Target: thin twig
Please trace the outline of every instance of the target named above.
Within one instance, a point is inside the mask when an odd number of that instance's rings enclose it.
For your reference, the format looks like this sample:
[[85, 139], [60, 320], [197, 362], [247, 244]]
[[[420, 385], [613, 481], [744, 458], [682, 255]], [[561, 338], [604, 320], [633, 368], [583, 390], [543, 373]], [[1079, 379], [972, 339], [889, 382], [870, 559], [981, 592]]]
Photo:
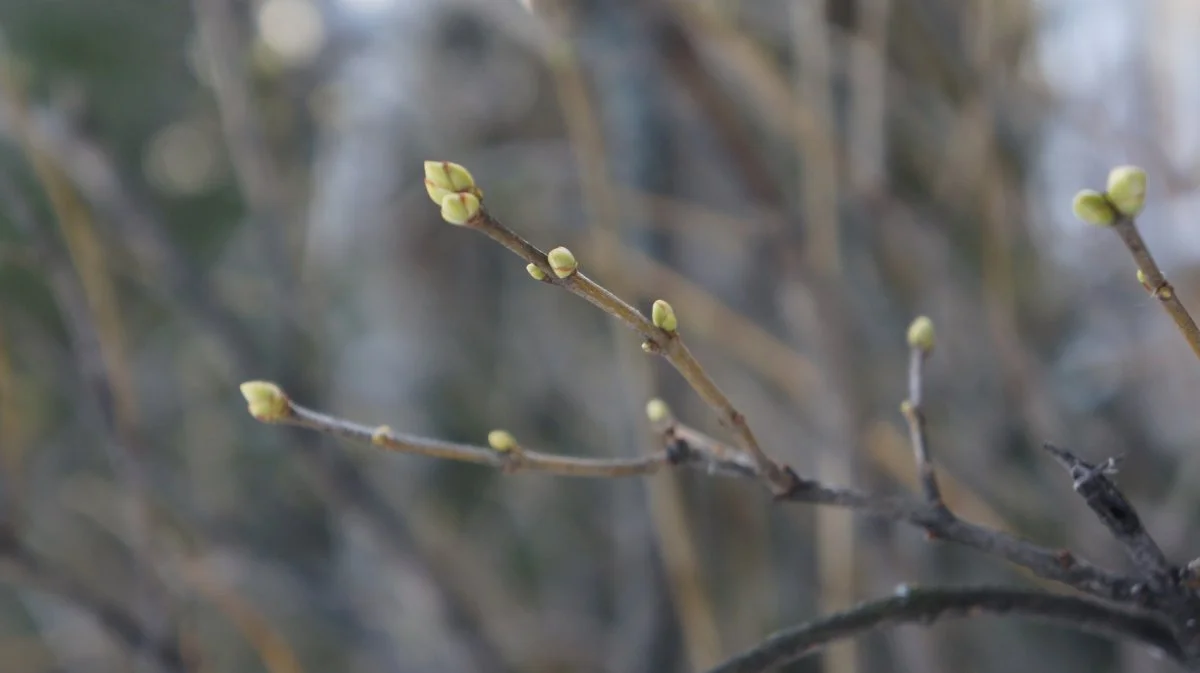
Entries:
[[394, 432], [386, 426], [368, 426], [313, 410], [288, 400], [287, 412], [283, 416], [270, 422], [296, 426], [371, 444], [397, 452], [482, 465], [508, 472], [542, 472], [559, 476], [609, 478], [650, 475], [674, 464], [686, 464], [719, 473], [743, 476], [758, 476], [756, 466], [739, 452], [724, 447], [708, 449], [698, 444], [690, 447], [690, 452], [673, 454], [666, 450], [651, 455], [634, 458], [584, 458], [530, 451], [523, 448], [502, 452], [488, 447], [450, 442]]
[[909, 429], [910, 440], [917, 465], [919, 479], [925, 500], [935, 507], [945, 508], [937, 481], [936, 473], [927, 444], [923, 406], [923, 365], [928, 353], [919, 347], [911, 346], [908, 375], [908, 398], [901, 407]]
[[1118, 460], [1112, 457], [1099, 465], [1094, 465], [1076, 456], [1068, 450], [1047, 443], [1042, 446], [1070, 473], [1074, 488], [1113, 535], [1124, 547], [1137, 568], [1148, 580], [1165, 581], [1171, 576], [1172, 567], [1162, 551], [1146, 530], [1133, 507], [1107, 475], [1115, 473]]
[[667, 332], [657, 327], [638, 310], [578, 271], [560, 280], [547, 261], [545, 253], [506, 227], [485, 210], [480, 208], [479, 214], [467, 222], [467, 226], [480, 231], [541, 270], [545, 276], [545, 282], [561, 286], [620, 320], [656, 346], [657, 352], [661, 353], [715, 413], [722, 424], [733, 432], [739, 447], [752, 457], [774, 493], [778, 496], [786, 495], [798, 483], [794, 473], [774, 462], [762, 449], [742, 413], [738, 411], [691, 353], [677, 332]]
[[1084, 598], [998, 588], [977, 588], [963, 589], [939, 588], [935, 589], [910, 589], [897, 596], [864, 603], [852, 609], [778, 632], [760, 644], [711, 669], [708, 673], [760, 673], [772, 670], [818, 651], [830, 643], [885, 626], [913, 623], [928, 625], [945, 618], [990, 615], [1011, 615], [1046, 621], [1116, 639], [1131, 639], [1154, 648], [1179, 661], [1183, 655], [1168, 629], [1153, 618], [1111, 607]]
[[1137, 228], [1135, 218], [1123, 216], [1117, 218], [1113, 224], [1113, 228], [1131, 254], [1144, 279], [1144, 283], [1153, 296], [1158, 299], [1160, 303], [1173, 320], [1196, 356], [1200, 359], [1200, 329], [1186, 308], [1179, 299], [1173, 287], [1166, 279], [1146, 245]]

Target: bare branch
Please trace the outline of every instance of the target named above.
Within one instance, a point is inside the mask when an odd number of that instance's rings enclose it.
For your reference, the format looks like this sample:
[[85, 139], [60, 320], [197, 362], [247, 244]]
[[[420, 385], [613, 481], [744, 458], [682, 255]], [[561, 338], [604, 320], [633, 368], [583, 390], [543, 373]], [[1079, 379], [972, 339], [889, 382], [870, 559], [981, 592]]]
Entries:
[[1079, 458], [1069, 451], [1047, 443], [1043, 448], [1052, 455], [1070, 473], [1075, 491], [1082, 497], [1105, 526], [1124, 547], [1139, 571], [1149, 580], [1165, 581], [1172, 574], [1172, 567], [1157, 544], [1145, 529], [1134, 508], [1107, 475], [1115, 473], [1118, 459], [1112, 458], [1097, 466]]
[[1161, 651], [1177, 661], [1183, 657], [1169, 630], [1153, 618], [1107, 606], [1089, 599], [999, 588], [941, 589], [912, 589], [894, 597], [867, 602], [851, 609], [775, 633], [760, 644], [711, 669], [708, 673], [760, 673], [772, 670], [818, 651], [826, 645], [838, 640], [854, 637], [880, 627], [912, 623], [928, 625], [944, 618], [990, 615], [1011, 615], [1046, 621], [1116, 639], [1137, 641]]

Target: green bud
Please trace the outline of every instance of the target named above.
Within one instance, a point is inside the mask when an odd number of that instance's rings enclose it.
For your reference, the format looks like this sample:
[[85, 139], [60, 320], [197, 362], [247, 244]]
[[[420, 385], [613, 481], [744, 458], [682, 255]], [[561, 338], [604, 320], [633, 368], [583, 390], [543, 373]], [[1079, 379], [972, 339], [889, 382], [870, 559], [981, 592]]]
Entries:
[[437, 187], [452, 192], [461, 192], [470, 190], [475, 187], [475, 182], [470, 172], [464, 167], [455, 163], [443, 161], [425, 161], [424, 166], [425, 178], [430, 181]]
[[649, 401], [646, 406], [646, 414], [648, 419], [654, 423], [660, 423], [669, 419], [671, 413], [667, 404], [662, 399], [654, 398]]
[[1144, 208], [1147, 178], [1145, 170], [1139, 167], [1126, 165], [1113, 168], [1108, 177], [1107, 188], [1107, 196], [1112, 205], [1122, 214], [1132, 217], [1139, 213]]
[[526, 269], [529, 275], [536, 280], [541, 281], [546, 279], [546, 274], [536, 265], [531, 263], [526, 265]]
[[517, 443], [514, 437], [507, 431], [498, 429], [488, 433], [488, 443], [491, 448], [498, 452], [508, 452], [517, 447]]
[[925, 316], [919, 316], [910, 325], [907, 332], [907, 341], [909, 346], [922, 352], [927, 354], [934, 348], [935, 342], [935, 332], [934, 325], [931, 319]]
[[571, 251], [565, 247], [558, 247], [551, 250], [547, 255], [547, 260], [553, 271], [558, 278], [564, 279], [575, 273], [578, 267], [578, 263], [575, 257]]
[[286, 395], [279, 386], [273, 383], [264, 381], [248, 381], [240, 384], [240, 390], [248, 404], [249, 413], [256, 419], [263, 422], [276, 422], [286, 419], [290, 414], [289, 401]]
[[675, 313], [671, 305], [664, 300], [659, 299], [654, 302], [652, 306], [652, 321], [654, 325], [667, 332], [675, 332], [678, 325]]
[[464, 225], [479, 213], [480, 207], [480, 200], [472, 193], [452, 193], [445, 196], [441, 204], [441, 215], [446, 222], [456, 225]]
[[427, 192], [431, 199], [435, 203], [440, 205], [446, 196], [455, 193], [450, 190], [444, 188], [437, 185], [433, 180], [426, 178], [424, 182]]
[[1106, 197], [1095, 190], [1085, 189], [1078, 192], [1074, 198], [1072, 208], [1074, 215], [1079, 219], [1090, 224], [1100, 226], [1111, 226], [1116, 218], [1116, 213]]

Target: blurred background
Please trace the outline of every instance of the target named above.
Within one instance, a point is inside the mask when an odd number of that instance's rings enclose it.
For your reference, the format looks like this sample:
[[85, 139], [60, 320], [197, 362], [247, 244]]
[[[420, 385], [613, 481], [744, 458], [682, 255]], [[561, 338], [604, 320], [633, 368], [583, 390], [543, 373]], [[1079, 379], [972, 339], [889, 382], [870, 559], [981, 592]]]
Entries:
[[[588, 274], [644, 310], [657, 297], [672, 301], [689, 344], [748, 418], [769, 452], [804, 475], [890, 494], [913, 490], [914, 470], [898, 405], [905, 395], [905, 326], [922, 312], [937, 322], [940, 342], [926, 372], [931, 441], [951, 504], [961, 515], [1123, 570], [1127, 561], [1038, 446], [1053, 440], [1093, 460], [1127, 454], [1120, 482], [1175, 563], [1197, 555], [1200, 364], [1134, 278], [1134, 267], [1114, 235], [1072, 221], [1069, 198], [1121, 162], [1145, 165], [1152, 181], [1142, 231], [1187, 304], [1200, 306], [1198, 229], [1200, 4], [1184, 0], [464, 0], [0, 0], [0, 668], [7, 672], [699, 672], [779, 629], [912, 584], [1046, 586], [997, 560], [837, 511], [773, 505], [759, 485], [681, 473], [638, 480], [576, 481], [391, 454], [249, 419], [236, 385], [246, 379], [274, 379], [302, 404], [401, 431], [476, 443], [503, 426], [530, 448], [585, 456], [633, 456], [657, 447], [642, 414], [646, 399], [662, 395], [684, 422], [724, 438], [712, 415], [661, 361], [643, 356], [636, 336], [577, 298], [529, 279], [520, 260], [476, 233], [444, 224], [421, 186], [424, 159], [453, 160], [471, 168], [494, 215], [544, 249], [569, 244]], [[1170, 671], [1147, 650], [1019, 620], [986, 618], [874, 633], [793, 665], [788, 671]]]

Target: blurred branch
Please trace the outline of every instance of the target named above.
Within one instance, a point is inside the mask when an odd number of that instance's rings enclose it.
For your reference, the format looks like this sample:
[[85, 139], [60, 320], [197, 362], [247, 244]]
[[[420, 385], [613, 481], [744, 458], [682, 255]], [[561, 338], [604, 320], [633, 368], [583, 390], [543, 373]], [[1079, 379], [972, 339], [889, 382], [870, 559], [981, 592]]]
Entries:
[[198, 34], [208, 68], [225, 138], [225, 144], [245, 200], [251, 212], [265, 232], [267, 259], [278, 274], [279, 288], [290, 287], [295, 275], [295, 261], [292, 257], [286, 229], [287, 215], [283, 177], [272, 156], [260, 120], [256, 114], [254, 97], [246, 76], [247, 51], [232, 0], [192, 0]]
[[179, 642], [172, 636], [156, 634], [145, 628], [137, 617], [123, 607], [97, 594], [71, 577], [52, 567], [48, 562], [21, 545], [9, 529], [0, 543], [0, 580], [37, 590], [61, 598], [89, 615], [108, 633], [132, 652], [156, 663], [162, 670], [172, 673], [185, 673], [187, 669]]
[[999, 588], [936, 588], [903, 590], [896, 596], [864, 603], [852, 609], [803, 624], [774, 634], [760, 644], [711, 669], [708, 673], [759, 673], [772, 670], [818, 651], [828, 644], [842, 639], [856, 637], [876, 628], [906, 624], [929, 625], [941, 619], [990, 615], [1011, 615], [1045, 621], [1112, 638], [1134, 640], [1159, 650], [1178, 661], [1183, 657], [1169, 630], [1153, 618], [1111, 607], [1089, 599]]

